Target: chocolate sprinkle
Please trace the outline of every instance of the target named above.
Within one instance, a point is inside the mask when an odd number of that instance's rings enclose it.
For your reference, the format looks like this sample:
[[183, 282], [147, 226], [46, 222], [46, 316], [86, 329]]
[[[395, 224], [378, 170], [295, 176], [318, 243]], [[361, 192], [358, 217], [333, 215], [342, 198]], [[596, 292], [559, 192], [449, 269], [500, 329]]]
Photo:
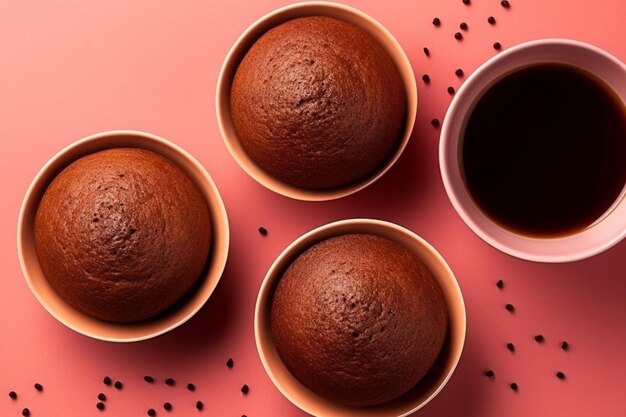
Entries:
[[492, 378], [496, 375], [495, 374], [493, 370], [488, 370], [484, 372], [484, 375], [490, 378]]
[[103, 383], [108, 386], [110, 386], [112, 383], [112, 381], [110, 377], [109, 376], [105, 376], [103, 379]]
[[187, 389], [192, 392], [194, 392], [196, 388], [194, 384], [193, 383], [189, 383], [188, 385], [187, 383]]
[[172, 409], [172, 404], [168, 402], [166, 402], [163, 404], [163, 408], [168, 411], [171, 411]]
[[17, 399], [17, 393], [14, 391], [10, 391], [8, 395], [9, 395], [10, 398], [14, 400]]
[[451, 95], [453, 95], [455, 93], [455, 89], [451, 86], [450, 85], [447, 89], [447, 92]]
[[105, 394], [103, 393], [99, 393], [97, 397], [100, 401], [106, 401], [107, 398]]
[[424, 54], [428, 57], [430, 56], [430, 52], [428, 48], [426, 47], [424, 47], [423, 50]]
[[556, 377], [562, 380], [565, 379], [565, 374], [563, 372], [559, 371], [556, 373]]
[[244, 394], [248, 394], [249, 390], [249, 386], [246, 384], [244, 384], [241, 388], [241, 392]]
[[507, 311], [512, 312], [515, 310], [514, 306], [511, 304], [506, 304], [505, 308], [506, 308]]
[[196, 409], [201, 410], [202, 410], [204, 406], [202, 401], [198, 400], [196, 403]]
[[499, 50], [503, 47], [502, 46], [499, 42], [495, 42], [493, 45], [493, 47], [495, 50]]
[[157, 415], [155, 410], [151, 408], [152, 409], [147, 410], [147, 415], [152, 417]]
[[460, 68], [459, 68], [455, 70], [455, 75], [458, 77], [463, 77], [464, 75], [464, 71]]
[[433, 118], [431, 121], [431, 125], [434, 127], [439, 127], [440, 123], [438, 119], [437, 118]]
[[496, 284], [496, 286], [500, 289], [502, 289], [504, 286], [504, 284], [502, 280], [498, 280]]
[[456, 32], [454, 35], [455, 39], [460, 40], [464, 37], [463, 36], [460, 32]]
[[535, 337], [534, 335], [534, 340], [539, 343], [545, 342], [543, 341], [545, 340], [543, 335], [536, 335]]
[[424, 74], [422, 77], [423, 82], [427, 84], [431, 83], [430, 82], [430, 76], [428, 74]]
[[468, 29], [468, 27], [467, 23], [463, 22], [461, 22], [459, 28], [465, 31], [469, 30]]
[[463, 4], [468, 5], [469, 5], [471, 1], [469, 0], [463, 0]]
[[506, 344], [508, 350], [512, 352], [516, 351], [515, 350], [515, 348], [514, 344], [509, 342], [508, 344], [507, 342], [507, 346]]
[[567, 351], [569, 349], [569, 345], [567, 341], [563, 341], [561, 345], [562, 350]]
[[518, 387], [517, 383], [514, 382], [510, 384], [510, 388], [514, 391], [518, 391]]
[[441, 24], [441, 20], [437, 17], [435, 17], [432, 22], [433, 25], [437, 27], [439, 27]]
[[43, 391], [43, 386], [41, 384], [37, 383], [35, 383], [34, 386], [35, 389], [40, 392]]
[[30, 410], [28, 408], [24, 408], [22, 411], [22, 416], [26, 417], [30, 416]]
[[229, 358], [226, 363], [226, 366], [230, 369], [232, 369], [234, 364], [234, 362], [232, 358]]
[[99, 402], [96, 404], [96, 408], [101, 411], [105, 409], [105, 404], [103, 402]]
[[266, 228], [262, 226], [258, 228], [258, 232], [263, 236], [267, 236], [268, 232]]
[[496, 20], [493, 16], [489, 16], [487, 20], [489, 24], [494, 25], [496, 24]]
[[154, 382], [154, 378], [151, 376], [144, 376], [144, 378], [143, 378], [145, 382], [149, 383], [153, 383]]
[[116, 389], [121, 390], [123, 387], [123, 385], [121, 381], [116, 381], [114, 385], [114, 386]]
[[501, 6], [504, 8], [508, 9], [510, 8], [510, 4], [508, 0], [502, 0], [501, 2]]

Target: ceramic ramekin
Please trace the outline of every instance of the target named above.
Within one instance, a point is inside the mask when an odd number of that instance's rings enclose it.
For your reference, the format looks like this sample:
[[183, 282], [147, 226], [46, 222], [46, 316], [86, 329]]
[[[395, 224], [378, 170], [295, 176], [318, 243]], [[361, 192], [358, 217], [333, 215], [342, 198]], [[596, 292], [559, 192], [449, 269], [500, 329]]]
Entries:
[[[69, 145], [49, 160], [39, 172], [28, 188], [19, 215], [17, 237], [18, 253], [22, 271], [27, 283], [35, 296], [49, 313], [66, 326], [82, 334], [97, 339], [115, 342], [129, 342], [142, 340], [154, 337], [176, 328], [191, 318], [207, 301], [219, 281], [226, 263], [229, 244], [229, 231], [227, 214], [218, 190], [205, 168], [192, 156], [174, 143], [152, 134], [136, 131], [120, 130], [94, 134]], [[81, 157], [101, 150], [121, 147], [141, 148], [152, 151], [167, 158], [183, 170], [195, 184], [206, 199], [211, 217], [213, 235], [208, 264], [193, 291], [167, 312], [149, 320], [127, 324], [113, 323], [95, 319], [80, 312], [69, 305], [54, 291], [43, 274], [36, 254], [33, 229], [36, 212], [40, 201], [49, 184], [64, 168]]]
[[[418, 98], [414, 74], [408, 58], [399, 43], [387, 29], [371, 17], [359, 10], [345, 5], [329, 2], [305, 2], [289, 5], [271, 12], [253, 23], [239, 38], [229, 52], [221, 69], [218, 80], [216, 98], [217, 119], [224, 142], [233, 157], [244, 171], [263, 186], [277, 193], [294, 199], [310, 201], [320, 201], [336, 199], [352, 194], [370, 185], [387, 172], [399, 158], [407, 144], [411, 135], [416, 117]], [[406, 100], [406, 114], [401, 134], [396, 149], [383, 166], [373, 174], [357, 183], [338, 188], [319, 190], [313, 190], [297, 187], [279, 180], [267, 173], [248, 156], [241, 145], [232, 124], [230, 109], [230, 95], [232, 82], [240, 62], [254, 42], [270, 29], [287, 21], [306, 16], [324, 16], [333, 17], [354, 24], [367, 32], [383, 46], [397, 66], [404, 84]]]
[[[322, 417], [393, 417], [408, 416], [426, 405], [443, 389], [453, 373], [460, 359], [464, 344], [466, 329], [466, 313], [461, 291], [453, 273], [441, 255], [424, 239], [407, 229], [398, 225], [384, 221], [371, 219], [348, 219], [324, 225], [301, 236], [286, 248], [274, 262], [267, 273], [259, 292], [255, 312], [254, 325], [257, 349], [265, 370], [278, 390], [295, 405], [310, 414]], [[306, 249], [319, 242], [332, 237], [351, 233], [366, 233], [378, 235], [393, 240], [410, 249], [419, 257], [434, 274], [443, 291], [449, 314], [448, 333], [439, 357], [425, 378], [413, 389], [401, 397], [382, 405], [367, 407], [354, 407], [339, 405], [317, 395], [301, 384], [287, 369], [281, 360], [274, 345], [270, 330], [270, 314], [274, 291], [286, 268]]]

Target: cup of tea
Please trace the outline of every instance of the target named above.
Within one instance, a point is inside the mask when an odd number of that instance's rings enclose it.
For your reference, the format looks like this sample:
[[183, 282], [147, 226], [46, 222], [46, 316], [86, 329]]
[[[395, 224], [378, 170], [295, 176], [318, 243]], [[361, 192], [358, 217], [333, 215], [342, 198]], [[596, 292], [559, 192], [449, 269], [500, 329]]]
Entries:
[[626, 234], [626, 80], [626, 65], [604, 50], [586, 43], [564, 39], [543, 39], [517, 45], [497, 55], [478, 68], [461, 87], [449, 107], [442, 128], [439, 152], [441, 174], [448, 195], [454, 207], [465, 223], [483, 240], [505, 253], [523, 259], [541, 262], [569, 262], [593, 256], [617, 244]]

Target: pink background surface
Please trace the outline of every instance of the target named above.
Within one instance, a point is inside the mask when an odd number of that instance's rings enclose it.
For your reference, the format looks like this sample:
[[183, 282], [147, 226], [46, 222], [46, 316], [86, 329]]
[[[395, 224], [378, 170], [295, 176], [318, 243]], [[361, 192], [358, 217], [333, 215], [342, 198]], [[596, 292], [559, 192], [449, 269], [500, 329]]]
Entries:
[[[0, 416], [18, 416], [23, 407], [30, 407], [33, 416], [96, 416], [96, 394], [108, 394], [106, 415], [141, 417], [150, 406], [170, 416], [304, 416], [279, 393], [265, 374], [255, 350], [252, 322], [255, 297], [266, 271], [279, 252], [301, 234], [321, 224], [348, 217], [374, 217], [397, 222], [422, 235], [440, 251], [455, 272], [465, 296], [469, 323], [466, 348], [457, 371], [441, 395], [416, 415], [435, 417], [595, 416], [614, 417], [626, 415], [625, 385], [626, 307], [626, 241], [592, 259], [564, 265], [535, 264], [508, 257], [482, 242], [463, 224], [448, 201], [439, 176], [437, 156], [438, 131], [428, 123], [432, 117], [442, 118], [450, 99], [445, 88], [461, 84], [453, 72], [459, 66], [468, 74], [494, 53], [491, 44], [499, 40], [505, 47], [541, 37], [569, 37], [596, 44], [626, 61], [626, 2], [619, 0], [588, 1], [578, 0], [511, 0], [512, 8], [505, 11], [496, 0], [475, 0], [467, 7], [459, 0], [349, 1], [386, 25], [405, 48], [418, 78], [425, 72], [433, 79], [428, 87], [418, 80], [420, 103], [413, 139], [395, 167], [376, 184], [353, 196], [329, 203], [308, 203], [289, 200], [265, 189], [245, 175], [228, 153], [220, 137], [215, 118], [214, 96], [218, 71], [228, 50], [242, 31], [257, 18], [286, 3], [281, 1], [88, 1], [3, 1], [0, 7], [0, 190], [0, 276], [3, 284], [0, 294]], [[58, 324], [33, 298], [20, 272], [16, 250], [16, 221], [22, 197], [39, 168], [62, 147], [91, 133], [112, 129], [138, 129], [158, 134], [181, 145], [205, 165], [221, 190], [231, 221], [231, 252], [223, 279], [207, 306], [186, 325], [158, 339], [132, 344], [114, 344], [88, 339]], [[100, 383], [105, 374], [126, 383], [121, 392]], [[470, 25], [462, 43], [453, 36], [462, 20]], [[147, 373], [161, 381], [151, 387], [141, 379]], [[173, 402], [174, 410], [167, 414], [160, 406], [165, 401]], [[179, 382], [174, 388], [161, 382], [170, 375]], [[199, 398], [206, 403], [201, 414], [192, 407]], [[492, 381], [481, 375], [489, 367], [497, 373]], [[562, 339], [571, 342], [570, 352], [559, 350]], [[544, 345], [533, 342], [536, 332], [546, 336]], [[508, 301], [517, 307], [514, 315], [503, 309]], [[436, 15], [444, 21], [439, 29], [430, 24]], [[31, 388], [35, 381], [45, 385], [42, 394]], [[256, 232], [261, 224], [270, 231], [266, 238]], [[184, 389], [187, 381], [197, 385], [195, 394]], [[236, 361], [231, 371], [223, 364], [230, 356]], [[251, 387], [246, 397], [238, 390], [245, 382]], [[521, 387], [517, 394], [507, 387], [513, 380]], [[506, 281], [504, 291], [494, 287], [498, 278]], [[509, 340], [517, 346], [514, 354], [504, 348]], [[8, 399], [8, 390], [18, 391], [18, 401]], [[559, 369], [568, 377], [562, 382], [553, 375]], [[497, 18], [496, 26], [486, 24], [489, 14]], [[425, 45], [432, 51], [429, 59], [421, 51]]]

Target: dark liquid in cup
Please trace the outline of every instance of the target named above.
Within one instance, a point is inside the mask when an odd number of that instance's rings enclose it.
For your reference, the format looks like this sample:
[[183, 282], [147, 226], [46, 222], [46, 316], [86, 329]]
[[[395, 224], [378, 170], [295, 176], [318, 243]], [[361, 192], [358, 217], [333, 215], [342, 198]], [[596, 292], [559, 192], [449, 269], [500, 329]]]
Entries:
[[623, 102], [611, 88], [598, 78], [584, 70], [566, 64], [538, 64], [511, 73], [495, 83], [476, 103], [467, 120], [462, 142], [462, 162], [466, 186], [478, 206], [494, 221], [511, 230], [528, 235], [560, 235], [573, 233], [588, 227], [603, 215], [619, 197], [626, 183], [626, 110]]

